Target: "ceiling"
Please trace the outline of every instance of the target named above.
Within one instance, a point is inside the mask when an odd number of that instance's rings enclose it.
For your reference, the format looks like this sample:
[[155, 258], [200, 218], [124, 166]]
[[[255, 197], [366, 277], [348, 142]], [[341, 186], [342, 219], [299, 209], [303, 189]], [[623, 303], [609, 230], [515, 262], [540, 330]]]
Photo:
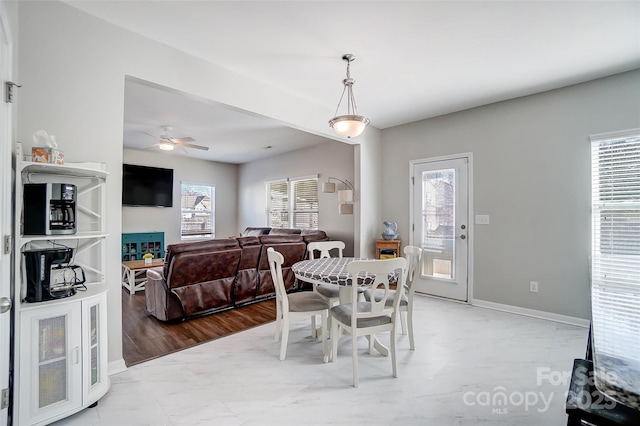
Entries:
[[[257, 80], [278, 87], [333, 110], [340, 96], [346, 68], [341, 58], [345, 52], [357, 55], [351, 70], [359, 112], [370, 118], [372, 126], [380, 129], [582, 82], [634, 69], [640, 68], [640, 1], [270, 1], [148, 1], [68, 1], [64, 2], [107, 21]], [[272, 120], [138, 82], [127, 82], [125, 111], [125, 145], [140, 148], [153, 144], [154, 140], [142, 132], [160, 134], [162, 125], [173, 125], [175, 137], [192, 136], [198, 143], [212, 147], [202, 158], [239, 163], [327, 141], [323, 138], [288, 128]], [[282, 140], [300, 140], [300, 144], [278, 145]], [[212, 123], [212, 109], [221, 117]]]
[[[178, 155], [213, 161], [240, 164], [327, 142], [329, 139], [286, 126], [276, 120], [229, 107], [218, 103], [138, 80], [126, 79], [125, 84], [124, 129], [123, 141], [126, 148], [137, 149], [147, 149], [169, 155]], [[177, 138], [189, 136], [196, 140], [192, 144], [209, 147], [208, 151], [185, 148], [177, 148], [169, 153], [156, 147], [158, 140], [148, 135], [161, 136], [165, 134], [163, 126], [172, 126], [169, 136]]]

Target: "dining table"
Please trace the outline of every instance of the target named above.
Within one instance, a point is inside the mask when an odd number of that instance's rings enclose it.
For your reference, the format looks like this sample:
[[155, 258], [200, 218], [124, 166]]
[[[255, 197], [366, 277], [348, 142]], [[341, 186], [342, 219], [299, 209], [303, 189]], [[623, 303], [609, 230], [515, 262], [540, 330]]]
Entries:
[[[372, 260], [374, 259], [350, 257], [333, 258], [328, 258], [302, 260], [292, 265], [291, 269], [297, 279], [310, 283], [314, 285], [321, 284], [334, 284], [340, 286], [339, 293], [340, 303], [352, 303], [352, 292], [349, 286], [353, 285], [353, 277], [347, 271], [347, 265], [352, 262], [358, 260]], [[376, 275], [364, 272], [358, 272], [357, 281], [357, 285], [363, 287], [370, 287], [374, 282]], [[386, 357], [389, 353], [389, 349], [385, 346], [374, 336], [374, 348], [380, 353]], [[389, 283], [397, 282], [397, 273], [389, 274]]]

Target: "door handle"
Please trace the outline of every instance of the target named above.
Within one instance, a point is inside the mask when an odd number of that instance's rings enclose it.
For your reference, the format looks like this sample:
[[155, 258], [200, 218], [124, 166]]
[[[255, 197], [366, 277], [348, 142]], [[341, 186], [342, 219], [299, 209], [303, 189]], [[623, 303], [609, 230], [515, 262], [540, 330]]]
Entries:
[[4, 297], [0, 297], [0, 313], [4, 313], [10, 310], [12, 306], [12, 304], [11, 299]]

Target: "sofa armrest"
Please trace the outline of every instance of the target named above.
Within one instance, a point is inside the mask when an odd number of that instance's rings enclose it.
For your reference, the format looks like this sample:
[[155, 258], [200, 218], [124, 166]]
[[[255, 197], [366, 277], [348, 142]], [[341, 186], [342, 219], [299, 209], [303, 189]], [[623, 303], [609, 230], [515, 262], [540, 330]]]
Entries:
[[183, 317], [184, 315], [181, 304], [176, 297], [169, 289], [163, 275], [162, 267], [147, 270], [145, 287], [146, 309], [148, 313], [163, 321], [167, 321]]

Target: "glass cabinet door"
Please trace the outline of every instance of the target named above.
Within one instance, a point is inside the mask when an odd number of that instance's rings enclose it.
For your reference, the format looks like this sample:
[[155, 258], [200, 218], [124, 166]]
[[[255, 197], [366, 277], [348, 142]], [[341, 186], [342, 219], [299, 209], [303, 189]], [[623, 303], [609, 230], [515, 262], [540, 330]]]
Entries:
[[84, 366], [83, 385], [85, 398], [84, 405], [91, 404], [99, 399], [104, 393], [109, 384], [109, 380], [107, 376], [107, 358], [106, 331], [107, 327], [106, 320], [106, 293], [83, 302], [83, 316]]
[[34, 423], [41, 419], [46, 419], [81, 405], [82, 395], [76, 385], [81, 373], [80, 345], [81, 341], [80, 328], [78, 324], [80, 317], [80, 306], [76, 304], [66, 304], [62, 306], [53, 306], [35, 311], [26, 311], [22, 313], [23, 327], [29, 327], [30, 331], [22, 334], [21, 344], [23, 345], [21, 353], [28, 354], [20, 359], [21, 377], [25, 379], [20, 384], [20, 393], [29, 404], [24, 404], [20, 412], [20, 424]]

